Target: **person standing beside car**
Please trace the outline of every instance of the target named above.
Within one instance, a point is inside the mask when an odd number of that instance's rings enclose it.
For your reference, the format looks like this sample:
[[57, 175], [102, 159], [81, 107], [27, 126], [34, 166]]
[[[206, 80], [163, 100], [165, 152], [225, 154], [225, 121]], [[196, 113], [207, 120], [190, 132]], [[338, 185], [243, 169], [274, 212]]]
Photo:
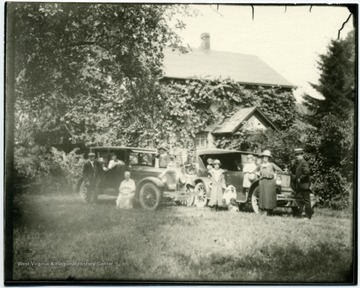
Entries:
[[259, 198], [259, 209], [267, 212], [267, 215], [271, 215], [273, 209], [277, 208], [277, 198], [275, 180], [275, 173], [282, 171], [278, 166], [270, 162], [270, 160], [272, 157], [270, 150], [265, 150], [260, 155], [262, 162], [258, 169], [260, 177], [259, 186], [260, 193]]
[[82, 172], [82, 177], [83, 175], [85, 185], [90, 196], [90, 202], [95, 202], [96, 198], [97, 198], [96, 191], [97, 164], [95, 161], [95, 154], [91, 152], [88, 155], [88, 159], [84, 164]]
[[306, 216], [305, 220], [310, 220], [313, 214], [313, 211], [311, 206], [310, 193], [310, 170], [309, 165], [304, 158], [304, 153], [302, 148], [295, 149], [295, 154], [298, 161], [295, 174], [296, 183], [297, 197], [303, 206], [304, 205]]
[[209, 206], [213, 208], [212, 209], [217, 211], [219, 206], [223, 206], [223, 192], [226, 188], [225, 178], [223, 174], [224, 170], [220, 169], [221, 164], [220, 160], [217, 159], [213, 161], [214, 168], [209, 171], [211, 182], [211, 186], [210, 197]]

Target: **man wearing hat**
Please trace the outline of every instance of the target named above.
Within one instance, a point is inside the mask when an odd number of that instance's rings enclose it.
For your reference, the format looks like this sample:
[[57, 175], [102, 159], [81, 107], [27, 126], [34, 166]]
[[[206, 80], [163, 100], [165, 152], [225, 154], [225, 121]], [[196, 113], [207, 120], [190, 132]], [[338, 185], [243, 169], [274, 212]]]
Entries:
[[83, 173], [82, 173], [84, 180], [84, 182], [90, 195], [90, 202], [95, 202], [97, 197], [96, 192], [96, 184], [97, 164], [95, 161], [95, 154], [91, 151], [88, 155], [88, 159], [84, 164], [83, 169]]
[[312, 207], [311, 209], [310, 192], [310, 170], [309, 165], [305, 159], [304, 158], [304, 154], [303, 149], [299, 148], [298, 148], [294, 150], [295, 152], [296, 157], [298, 161], [296, 169], [295, 177], [296, 185], [297, 192], [300, 199], [305, 208], [305, 212], [308, 219], [311, 219], [313, 212]]

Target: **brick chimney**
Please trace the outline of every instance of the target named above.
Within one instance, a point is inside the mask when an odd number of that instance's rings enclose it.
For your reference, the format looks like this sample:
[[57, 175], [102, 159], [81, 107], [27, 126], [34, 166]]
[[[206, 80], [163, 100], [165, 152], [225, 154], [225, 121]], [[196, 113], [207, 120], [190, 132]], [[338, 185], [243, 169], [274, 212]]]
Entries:
[[205, 51], [210, 51], [210, 34], [208, 33], [202, 33], [201, 36], [201, 41], [200, 50], [204, 51], [207, 52]]

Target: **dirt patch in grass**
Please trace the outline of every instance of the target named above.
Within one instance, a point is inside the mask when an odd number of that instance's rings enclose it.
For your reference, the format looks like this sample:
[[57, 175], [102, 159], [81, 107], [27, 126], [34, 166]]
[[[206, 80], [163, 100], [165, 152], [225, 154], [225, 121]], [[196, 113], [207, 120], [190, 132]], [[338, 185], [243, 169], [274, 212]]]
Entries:
[[115, 209], [114, 199], [101, 200], [98, 205], [85, 205], [77, 196], [36, 196], [24, 195], [16, 198], [14, 241], [14, 278], [18, 280], [63, 280], [67, 279], [92, 280], [146, 280], [179, 281], [229, 281], [250, 282], [254, 281], [269, 282], [349, 282], [353, 254], [351, 213], [335, 212], [327, 210], [317, 210], [312, 222], [304, 222], [291, 217], [289, 213], [279, 210], [275, 216], [269, 217], [248, 213], [213, 212], [206, 208], [163, 206], [159, 211], [153, 212], [137, 209], [119, 211]]

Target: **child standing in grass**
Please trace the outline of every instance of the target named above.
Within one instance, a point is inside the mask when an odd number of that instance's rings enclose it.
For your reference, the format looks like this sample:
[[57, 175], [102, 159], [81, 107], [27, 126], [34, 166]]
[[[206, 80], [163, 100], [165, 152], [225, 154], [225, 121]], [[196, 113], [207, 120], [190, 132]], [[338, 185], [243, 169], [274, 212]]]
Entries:
[[213, 161], [214, 169], [210, 169], [209, 173], [211, 177], [212, 186], [211, 186], [209, 207], [210, 206], [217, 211], [219, 206], [223, 206], [223, 192], [226, 187], [225, 179], [223, 174], [224, 170], [220, 169], [221, 161], [217, 159]]

